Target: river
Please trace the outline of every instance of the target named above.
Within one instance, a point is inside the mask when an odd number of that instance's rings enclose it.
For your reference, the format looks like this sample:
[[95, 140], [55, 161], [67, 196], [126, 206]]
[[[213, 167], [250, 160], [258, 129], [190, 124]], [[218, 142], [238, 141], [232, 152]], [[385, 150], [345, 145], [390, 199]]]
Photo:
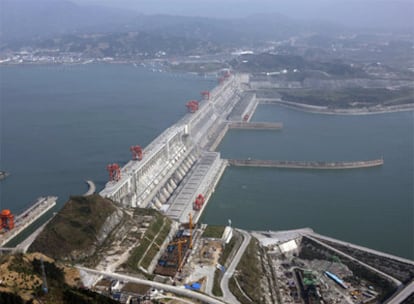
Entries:
[[129, 146], [138, 144], [144, 147], [165, 129], [181, 118], [186, 112], [185, 104], [189, 99], [200, 99], [200, 91], [214, 87], [217, 81], [187, 74], [161, 73], [130, 65], [93, 65], [39, 66], [22, 66], [0, 67], [1, 128], [0, 133], [0, 170], [8, 171], [11, 175], [0, 183], [0, 208], [10, 208], [16, 215], [40, 196], [55, 195], [59, 197], [57, 209], [73, 194], [81, 194], [87, 191], [86, 179], [92, 179], [96, 184], [98, 189], [102, 189], [108, 178], [106, 167], [108, 163], [116, 162], [123, 166], [131, 157]]
[[[215, 224], [226, 224], [229, 218], [240, 228], [271, 230], [311, 227], [317, 232], [413, 259], [413, 112], [407, 112], [361, 116], [347, 116], [312, 114], [270, 105], [258, 106], [253, 121], [283, 121], [283, 131], [230, 131], [218, 149], [227, 158], [251, 158], [290, 160], [363, 160], [384, 157], [384, 167], [343, 171], [298, 171], [260, 168], [228, 168], [207, 207], [202, 221]], [[40, 195], [59, 195], [58, 210], [71, 194], [81, 194], [87, 191], [85, 180], [92, 179], [100, 190], [107, 180], [106, 165], [110, 162], [126, 163], [130, 157], [129, 146], [137, 144], [145, 146], [166, 128], [178, 120], [186, 111], [184, 104], [191, 99], [199, 99], [199, 92], [214, 87], [215, 81], [192, 75], [161, 73], [126, 65], [80, 65], [76, 66], [17, 66], [0, 68], [0, 169], [12, 174], [0, 183], [0, 208], [9, 208], [15, 213], [19, 213]]]
[[302, 170], [263, 168], [229, 167], [225, 173], [206, 209], [201, 221], [217, 224], [226, 224], [230, 218], [234, 226], [258, 230], [279, 230], [309, 227], [320, 233], [412, 259], [414, 255], [413, 235], [414, 135], [414, 112], [408, 112], [355, 116], [313, 114], [272, 105], [261, 105], [257, 109], [252, 121], [279, 121], [284, 123], [283, 131], [250, 131], [230, 130], [218, 148], [224, 158], [248, 158], [286, 160], [346, 161], [384, 158], [384, 166], [375, 168], [332, 171], [316, 170]]

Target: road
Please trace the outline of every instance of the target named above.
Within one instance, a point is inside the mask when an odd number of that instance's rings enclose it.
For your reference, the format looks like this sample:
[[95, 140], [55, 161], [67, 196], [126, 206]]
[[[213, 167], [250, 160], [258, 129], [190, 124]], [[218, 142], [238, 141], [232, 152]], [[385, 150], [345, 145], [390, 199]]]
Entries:
[[236, 229], [243, 235], [244, 239], [238, 251], [232, 261], [230, 265], [225, 272], [221, 281], [220, 286], [223, 292], [223, 298], [225, 302], [230, 303], [239, 303], [239, 302], [231, 292], [230, 292], [228, 284], [230, 278], [232, 277], [237, 266], [246, 249], [250, 242], [251, 238], [250, 234], [243, 230]]
[[387, 304], [397, 304], [401, 303], [411, 295], [414, 293], [414, 281], [412, 281], [412, 282], [400, 291], [390, 299], [385, 302]]
[[221, 300], [193, 291], [186, 289], [161, 283], [139, 278], [132, 276], [103, 271], [99, 271], [92, 269], [86, 268], [81, 266], [77, 266], [76, 268], [95, 275], [100, 275], [120, 280], [132, 282], [140, 284], [148, 285], [155, 288], [194, 299], [200, 300], [204, 303], [213, 304], [222, 304], [226, 303]]

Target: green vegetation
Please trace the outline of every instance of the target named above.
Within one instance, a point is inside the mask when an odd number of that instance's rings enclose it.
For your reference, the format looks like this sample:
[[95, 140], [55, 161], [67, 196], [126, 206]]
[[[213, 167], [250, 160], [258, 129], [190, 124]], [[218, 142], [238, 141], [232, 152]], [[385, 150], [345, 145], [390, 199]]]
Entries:
[[220, 284], [222, 278], [222, 274], [221, 270], [217, 269], [216, 269], [214, 274], [214, 278], [212, 292], [214, 296], [218, 296], [219, 297], [223, 296], [223, 293], [221, 289]]
[[[240, 237], [237, 233], [237, 237], [235, 233], [234, 232], [233, 237], [229, 243], [225, 245], [223, 252], [219, 259], [219, 263], [222, 265], [224, 265], [228, 264], [228, 258], [233, 251], [236, 250], [237, 250], [241, 243]], [[237, 243], [237, 248], [235, 248], [236, 246]]]
[[209, 238], [221, 238], [225, 229], [225, 226], [222, 226], [208, 225], [206, 229], [204, 231], [202, 235], [202, 237]]
[[[263, 275], [260, 257], [258, 257], [258, 252], [260, 252], [259, 242], [256, 239], [252, 238], [246, 250], [237, 267], [238, 275], [234, 276], [229, 282], [229, 287], [231, 291], [237, 298], [241, 303], [265, 303], [262, 298], [262, 293], [261, 286], [260, 282]], [[247, 299], [240, 289], [241, 288], [248, 298], [252, 300]], [[240, 287], [239, 289], [238, 284]]]
[[[159, 245], [160, 247], [168, 235], [171, 228], [171, 220], [165, 217], [157, 212], [153, 211], [154, 218], [144, 235], [139, 244], [132, 252], [126, 264], [130, 271], [138, 271], [140, 266], [146, 269], [148, 268], [151, 262], [159, 250]], [[154, 241], [151, 246], [152, 239]]]
[[140, 265], [146, 269], [147, 269], [155, 256], [158, 252], [160, 247], [168, 235], [169, 231], [170, 231], [171, 225], [170, 220], [166, 218], [164, 218], [164, 223], [161, 230], [160, 230], [158, 235], [151, 247], [143, 259]]
[[112, 202], [97, 195], [92, 195], [87, 197], [79, 196], [72, 196], [62, 209], [49, 223], [42, 232], [36, 239], [29, 249], [32, 252], [41, 252], [56, 259], [64, 259], [73, 258], [72, 252], [90, 251], [96, 243], [96, 239], [97, 235], [103, 226], [107, 218], [117, 210]]
[[[240, 245], [240, 237], [238, 234], [234, 233], [233, 237], [229, 243], [225, 245], [224, 249], [218, 261], [220, 265], [225, 265], [223, 266], [227, 267], [230, 261], [228, 261], [228, 257], [229, 257], [231, 253], [238, 249]], [[223, 294], [221, 289], [220, 284], [223, 274], [220, 269], [216, 269], [214, 276], [214, 278], [212, 292], [215, 296], [222, 296]], [[221, 227], [219, 226], [211, 226], [214, 227]]]
[[414, 103], [413, 94], [413, 90], [410, 88], [403, 88], [396, 90], [391, 90], [384, 88], [349, 88], [337, 90], [324, 90], [320, 89], [316, 90], [312, 89], [280, 90], [278, 92], [282, 97], [283, 100], [288, 101], [320, 106], [326, 106], [334, 108], [348, 108], [364, 106], [372, 106], [380, 104], [389, 106], [410, 103]]

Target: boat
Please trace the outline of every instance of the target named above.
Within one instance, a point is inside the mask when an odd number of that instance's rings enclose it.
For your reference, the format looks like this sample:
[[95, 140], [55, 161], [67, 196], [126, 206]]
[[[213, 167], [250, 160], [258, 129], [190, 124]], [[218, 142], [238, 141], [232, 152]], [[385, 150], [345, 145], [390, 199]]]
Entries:
[[6, 178], [6, 177], [10, 175], [8, 172], [4, 171], [0, 171], [0, 180], [2, 180]]

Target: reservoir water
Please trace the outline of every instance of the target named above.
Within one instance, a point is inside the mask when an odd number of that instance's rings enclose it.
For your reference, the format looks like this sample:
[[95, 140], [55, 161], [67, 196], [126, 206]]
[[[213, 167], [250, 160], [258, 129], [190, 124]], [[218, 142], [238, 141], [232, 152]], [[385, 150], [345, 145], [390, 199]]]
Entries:
[[55, 195], [59, 197], [58, 208], [73, 194], [81, 194], [87, 191], [86, 179], [91, 179], [96, 183], [98, 190], [102, 189], [108, 178], [106, 167], [108, 163], [116, 162], [123, 165], [132, 157], [128, 147], [138, 144], [144, 147], [165, 129], [181, 118], [186, 112], [185, 104], [189, 99], [200, 99], [200, 91], [212, 88], [217, 82], [192, 75], [161, 73], [128, 65], [74, 65], [72, 66], [17, 66], [0, 68], [0, 119], [1, 123], [0, 136], [0, 170], [8, 171], [12, 174], [0, 183], [0, 208], [9, 208], [15, 213], [19, 213], [39, 196]]
[[[237, 227], [249, 229], [276, 230], [311, 226], [317, 232], [413, 259], [413, 177], [414, 173], [413, 112], [408, 112], [363, 116], [335, 116], [312, 114], [267, 105], [259, 106], [253, 119], [257, 121], [283, 121], [283, 131], [230, 131], [218, 149], [223, 157], [292, 160], [363, 160], [384, 157], [384, 167], [343, 171], [300, 171], [259, 168], [227, 168], [201, 220], [208, 223], [226, 224], [229, 217]], [[85, 179], [92, 179], [101, 190], [107, 179], [106, 165], [110, 162], [126, 163], [130, 157], [129, 146], [135, 144], [145, 146], [166, 128], [178, 120], [186, 111], [184, 105], [187, 100], [199, 98], [199, 92], [213, 87], [217, 82], [192, 75], [157, 73], [127, 65], [84, 65], [80, 66], [21, 66], [0, 68], [0, 170], [10, 171], [11, 175], [0, 183], [0, 208], [9, 208], [17, 214], [40, 195], [59, 195], [59, 207], [73, 194], [80, 194], [86, 191]]]
[[218, 148], [224, 158], [249, 158], [283, 160], [345, 161], [384, 158], [384, 165], [376, 168], [332, 171], [317, 170], [313, 171], [284, 169], [233, 167], [228, 168], [207, 207], [202, 220], [208, 223], [225, 224], [229, 218], [233, 224], [247, 229], [264, 230], [279, 230], [312, 227], [316, 232], [410, 258], [414, 258], [413, 235], [414, 135], [413, 112], [407, 112], [357, 116], [324, 115], [301, 112], [272, 105], [263, 105], [258, 107], [253, 119], [257, 121], [280, 121], [284, 123], [283, 131], [230, 131]]

